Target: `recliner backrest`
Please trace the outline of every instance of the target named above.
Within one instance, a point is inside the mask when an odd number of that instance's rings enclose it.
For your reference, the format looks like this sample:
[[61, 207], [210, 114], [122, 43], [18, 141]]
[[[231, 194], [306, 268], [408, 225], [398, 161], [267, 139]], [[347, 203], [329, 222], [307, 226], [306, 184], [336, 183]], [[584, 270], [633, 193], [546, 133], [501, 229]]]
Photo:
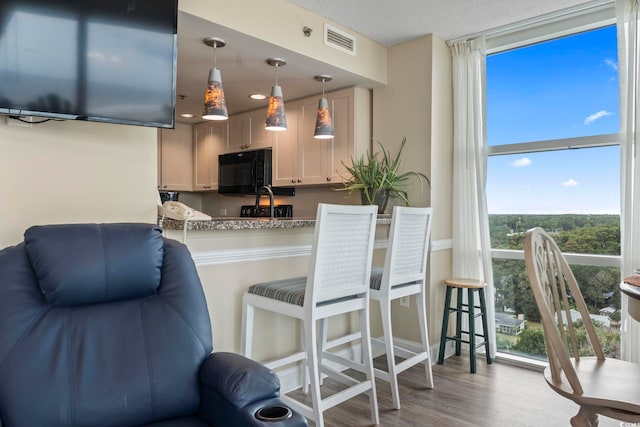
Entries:
[[205, 299], [195, 266], [186, 247], [177, 241], [163, 238], [160, 227], [149, 224], [74, 224], [31, 227], [25, 234], [25, 242], [0, 251], [0, 418], [7, 426], [68, 426], [139, 425], [162, 419], [196, 413], [200, 397], [198, 370], [203, 360], [212, 350], [211, 328]]

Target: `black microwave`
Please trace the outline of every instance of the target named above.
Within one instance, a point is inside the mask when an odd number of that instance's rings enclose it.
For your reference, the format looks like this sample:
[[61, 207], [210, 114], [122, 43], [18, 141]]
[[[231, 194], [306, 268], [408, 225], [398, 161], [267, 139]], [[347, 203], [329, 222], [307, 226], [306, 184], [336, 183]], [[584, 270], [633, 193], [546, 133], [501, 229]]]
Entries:
[[223, 194], [256, 194], [259, 189], [266, 185], [271, 185], [272, 163], [272, 152], [271, 148], [262, 149], [232, 153], [220, 154], [218, 160], [218, 193]]

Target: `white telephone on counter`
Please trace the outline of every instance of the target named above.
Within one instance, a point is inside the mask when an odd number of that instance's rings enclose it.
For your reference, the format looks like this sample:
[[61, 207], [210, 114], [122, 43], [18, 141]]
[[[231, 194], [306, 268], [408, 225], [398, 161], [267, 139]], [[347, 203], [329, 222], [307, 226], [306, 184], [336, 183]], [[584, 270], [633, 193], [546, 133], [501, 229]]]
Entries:
[[176, 220], [212, 220], [211, 216], [205, 214], [176, 201], [167, 201], [158, 206], [158, 212], [160, 216]]

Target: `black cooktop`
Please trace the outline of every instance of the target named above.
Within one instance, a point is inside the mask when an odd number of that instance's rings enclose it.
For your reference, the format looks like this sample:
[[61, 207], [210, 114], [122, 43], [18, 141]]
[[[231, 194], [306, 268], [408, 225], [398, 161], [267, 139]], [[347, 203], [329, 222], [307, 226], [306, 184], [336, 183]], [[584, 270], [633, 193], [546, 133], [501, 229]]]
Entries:
[[[240, 217], [270, 217], [270, 210], [268, 205], [260, 205], [257, 212], [254, 205], [242, 205], [241, 208]], [[292, 205], [274, 205], [274, 217], [279, 218], [291, 218], [293, 215], [293, 209]]]

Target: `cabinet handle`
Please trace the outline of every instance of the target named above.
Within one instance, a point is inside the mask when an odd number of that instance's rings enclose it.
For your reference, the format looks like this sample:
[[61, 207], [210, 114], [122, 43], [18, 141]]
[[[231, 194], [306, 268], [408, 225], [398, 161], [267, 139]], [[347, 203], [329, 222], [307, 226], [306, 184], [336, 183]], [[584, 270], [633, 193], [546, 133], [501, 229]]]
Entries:
[[296, 181], [297, 180], [293, 179], [292, 178], [291, 183], [295, 183]]
[[298, 183], [302, 183], [302, 180], [298, 179], [297, 181]]
[[331, 181], [333, 179], [331, 177], [327, 177], [326, 179], [327, 181]]
[[203, 186], [204, 189], [209, 189], [212, 187], [210, 186]]
[[165, 189], [169, 186], [166, 185], [164, 185], [163, 188]]

